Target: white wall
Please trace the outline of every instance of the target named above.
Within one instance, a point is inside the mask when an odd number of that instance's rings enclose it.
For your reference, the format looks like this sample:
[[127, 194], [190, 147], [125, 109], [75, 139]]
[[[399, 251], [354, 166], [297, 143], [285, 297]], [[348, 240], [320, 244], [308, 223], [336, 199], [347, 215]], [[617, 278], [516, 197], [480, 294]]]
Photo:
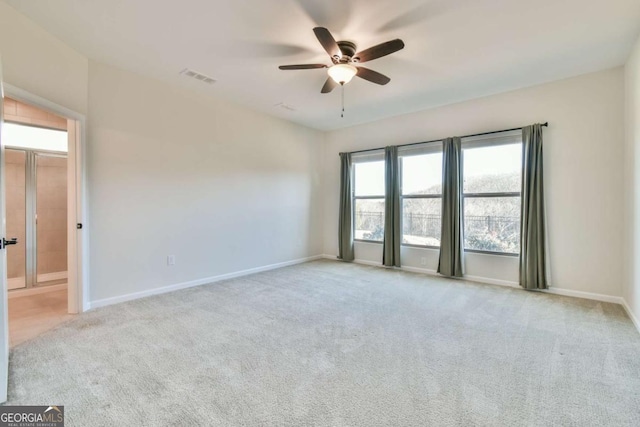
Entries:
[[638, 116], [640, 112], [640, 37], [625, 67], [625, 127], [626, 131], [625, 158], [625, 216], [625, 282], [624, 297], [630, 310], [636, 319], [640, 319], [640, 267], [637, 260], [640, 255], [640, 120]]
[[86, 114], [87, 103], [88, 59], [46, 32], [30, 20], [19, 13], [5, 3], [0, 1], [0, 56], [2, 60], [4, 81], [12, 85], [82, 114]]
[[[89, 61], [4, 3], [0, 1], [0, 50], [6, 83], [88, 116], [89, 218], [86, 222], [90, 236], [90, 300], [95, 301], [159, 288], [164, 286], [321, 254], [320, 157], [322, 133], [194, 93], [176, 89], [161, 83]], [[165, 257], [170, 254], [176, 255], [176, 265], [168, 268]]]
[[[544, 130], [545, 148], [545, 175], [552, 287], [613, 296], [622, 296], [623, 186], [623, 68], [618, 68], [538, 86], [382, 120], [328, 133], [325, 152], [324, 217], [324, 253], [331, 255], [337, 254], [337, 222], [339, 183], [339, 152], [430, 140], [444, 137], [511, 128], [549, 120], [550, 126]], [[475, 254], [466, 254], [466, 275], [499, 281], [518, 282], [518, 258]], [[436, 250], [403, 248], [402, 261], [404, 266], [436, 270], [438, 254]], [[356, 242], [356, 258], [380, 263], [382, 245]], [[427, 257], [427, 266], [420, 266], [420, 257]]]
[[[322, 133], [175, 87], [91, 61], [89, 85], [90, 139], [89, 164], [90, 175], [91, 295], [92, 301], [320, 254], [320, 172], [317, 160], [321, 152]], [[176, 265], [168, 268], [166, 258], [168, 254], [176, 255]]]
[[[552, 282], [555, 287], [621, 296], [623, 232], [622, 226], [623, 76], [621, 68], [444, 107], [323, 134], [96, 63], [91, 62], [0, 1], [0, 46], [6, 82], [75, 111], [89, 114], [89, 143], [91, 263], [91, 300], [97, 300], [321, 253], [336, 254], [338, 151], [383, 146], [512, 127], [549, 120], [552, 126], [545, 130]], [[474, 254], [467, 257], [467, 274], [506, 281], [517, 280], [517, 263], [511, 258]], [[404, 265], [420, 267], [420, 257], [427, 257], [427, 268], [436, 269], [437, 251], [404, 249]], [[358, 244], [357, 257], [379, 263], [381, 246]], [[637, 52], [627, 69], [627, 83], [634, 81], [637, 89]], [[639, 308], [637, 285], [625, 292], [630, 303]], [[637, 158], [638, 125], [626, 127], [635, 129], [635, 143], [627, 137], [627, 146]], [[165, 256], [176, 254], [176, 266], [167, 268]], [[638, 208], [631, 217], [638, 236]], [[639, 96], [627, 98], [627, 105], [638, 103]], [[636, 183], [640, 174], [627, 164]], [[627, 245], [639, 245], [639, 239], [627, 239]], [[636, 285], [640, 273], [633, 270]]]

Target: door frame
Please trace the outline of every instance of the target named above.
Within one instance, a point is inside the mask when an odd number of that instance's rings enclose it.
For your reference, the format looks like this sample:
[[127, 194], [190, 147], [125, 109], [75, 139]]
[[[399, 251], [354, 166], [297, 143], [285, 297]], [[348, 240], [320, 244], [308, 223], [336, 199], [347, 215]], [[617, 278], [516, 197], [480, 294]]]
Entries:
[[[72, 314], [86, 312], [89, 308], [89, 244], [88, 221], [88, 195], [86, 157], [86, 116], [4, 82], [4, 96], [27, 103], [60, 116], [67, 118], [67, 130], [69, 143], [67, 156], [68, 172], [68, 192], [67, 196], [68, 204], [68, 303], [68, 312]], [[76, 224], [81, 224], [82, 228], [78, 229]]]

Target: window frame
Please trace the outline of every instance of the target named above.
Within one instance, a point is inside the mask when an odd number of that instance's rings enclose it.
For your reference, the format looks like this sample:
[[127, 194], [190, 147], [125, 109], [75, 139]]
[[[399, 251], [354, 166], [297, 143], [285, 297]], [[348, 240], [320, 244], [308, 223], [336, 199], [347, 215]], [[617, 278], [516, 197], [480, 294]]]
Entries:
[[[465, 157], [464, 153], [465, 149], [469, 149], [485, 147], [495, 147], [499, 146], [520, 144], [522, 146], [522, 141], [521, 132], [509, 131], [500, 134], [465, 140], [462, 141], [461, 158], [461, 177], [462, 175], [461, 189], [462, 199], [461, 214], [463, 230], [463, 252], [476, 253], [490, 255], [512, 257], [520, 257], [520, 251], [515, 253], [473, 249], [466, 248], [466, 236], [464, 236], [465, 222], [465, 209], [466, 199], [481, 198], [498, 198], [521, 197], [521, 191], [513, 192], [497, 192], [475, 193], [466, 193], [464, 190], [464, 161]], [[521, 231], [522, 225], [522, 218], [520, 213], [519, 222]], [[522, 164], [519, 168], [522, 169]]]
[[[442, 196], [443, 198], [442, 188], [440, 194], [403, 195], [403, 161], [404, 157], [409, 157], [416, 156], [442, 153], [442, 142], [440, 141], [435, 143], [430, 143], [429, 146], [419, 147], [417, 150], [415, 149], [404, 150], [398, 153], [398, 174], [400, 198], [400, 202], [401, 206], [400, 211], [400, 218], [401, 246], [425, 249], [433, 249], [440, 250], [441, 246], [425, 245], [406, 243], [403, 242], [404, 232], [404, 199], [440, 199], [442, 204]], [[440, 219], [442, 222], [442, 210], [440, 213]]]
[[[360, 156], [352, 159], [351, 178], [352, 189], [351, 193], [352, 209], [352, 233], [354, 237], [354, 242], [359, 242], [375, 244], [383, 244], [384, 240], [378, 241], [379, 240], [361, 239], [355, 238], [355, 229], [356, 223], [355, 219], [356, 215], [356, 200], [366, 200], [381, 199], [386, 203], [386, 194], [379, 195], [357, 196], [356, 193], [356, 178], [355, 173], [357, 164], [376, 162], [380, 161], [385, 162], [384, 156], [384, 152], [381, 153], [377, 152], [376, 153], [364, 156]], [[383, 215], [383, 230], [386, 226]]]

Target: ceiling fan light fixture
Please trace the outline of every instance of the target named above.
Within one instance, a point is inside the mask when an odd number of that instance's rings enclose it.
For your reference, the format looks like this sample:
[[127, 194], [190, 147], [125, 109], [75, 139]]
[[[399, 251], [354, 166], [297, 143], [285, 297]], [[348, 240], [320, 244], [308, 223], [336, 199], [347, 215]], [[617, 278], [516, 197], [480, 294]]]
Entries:
[[357, 73], [357, 67], [347, 64], [338, 64], [331, 66], [328, 70], [328, 74], [336, 83], [341, 84], [345, 84], [352, 80], [352, 79]]

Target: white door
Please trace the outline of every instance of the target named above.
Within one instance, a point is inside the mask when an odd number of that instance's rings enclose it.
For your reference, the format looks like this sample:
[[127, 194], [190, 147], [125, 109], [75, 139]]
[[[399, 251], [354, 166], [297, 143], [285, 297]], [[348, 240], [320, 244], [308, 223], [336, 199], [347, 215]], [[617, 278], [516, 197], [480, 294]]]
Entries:
[[0, 60], [0, 247], [0, 349], [0, 402], [5, 402], [7, 399], [8, 375], [9, 345], [8, 316], [7, 277], [7, 264], [5, 244], [6, 218], [5, 191], [5, 159], [4, 144], [2, 140], [3, 110], [4, 93], [2, 85], [2, 64]]

